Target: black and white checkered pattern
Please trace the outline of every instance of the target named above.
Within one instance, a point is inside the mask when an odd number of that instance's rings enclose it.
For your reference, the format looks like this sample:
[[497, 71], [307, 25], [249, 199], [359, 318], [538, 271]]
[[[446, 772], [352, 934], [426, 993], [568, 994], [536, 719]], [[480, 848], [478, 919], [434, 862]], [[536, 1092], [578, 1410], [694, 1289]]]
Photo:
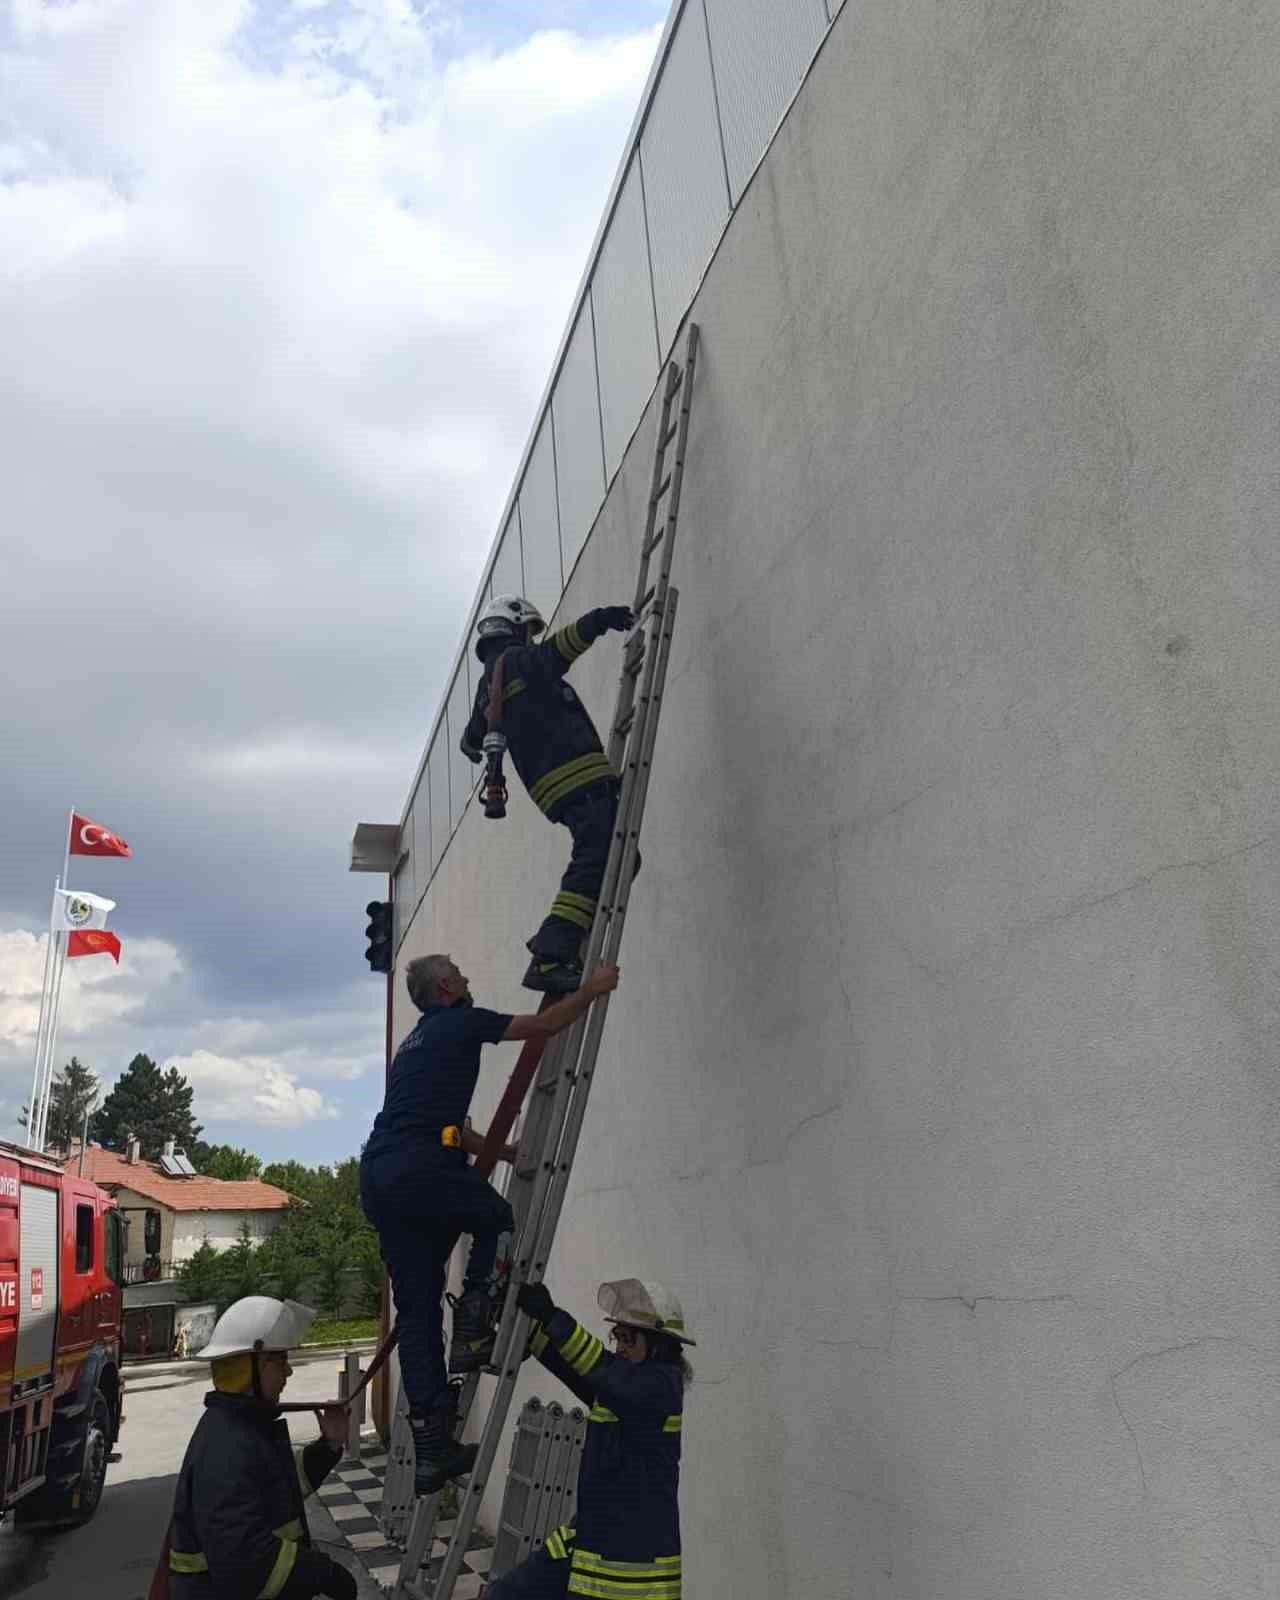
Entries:
[[[348, 1544], [374, 1580], [385, 1589], [393, 1588], [399, 1576], [401, 1552], [384, 1538], [379, 1519], [387, 1461], [386, 1451], [374, 1437], [362, 1443], [360, 1460], [344, 1458], [317, 1493]], [[492, 1557], [492, 1539], [477, 1526], [454, 1589], [454, 1600], [476, 1600]], [[437, 1523], [428, 1574], [432, 1580], [440, 1568], [454, 1524], [447, 1520]]]

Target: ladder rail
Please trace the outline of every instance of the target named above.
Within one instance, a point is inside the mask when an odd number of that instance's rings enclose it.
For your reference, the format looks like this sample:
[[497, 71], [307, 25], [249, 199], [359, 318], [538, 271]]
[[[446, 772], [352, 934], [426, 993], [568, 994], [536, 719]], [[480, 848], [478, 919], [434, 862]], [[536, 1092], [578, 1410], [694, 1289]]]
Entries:
[[[605, 995], [589, 1014], [587, 1034], [577, 1068], [575, 1088], [535, 1246], [534, 1263], [540, 1279], [546, 1268], [567, 1192], [569, 1178], [585, 1115], [588, 1095], [603, 1034], [609, 996]], [[654, 709], [645, 726], [646, 750], [642, 753], [637, 780], [639, 788], [637, 811], [642, 811], [648, 787], [661, 703], [661, 687], [655, 691]], [[679, 592], [673, 587], [669, 592], [661, 651], [655, 667], [664, 682], [668, 667]], [[612, 955], [620, 943], [631, 886], [629, 878], [618, 885], [618, 898], [610, 924]], [[638, 819], [624, 842], [623, 853], [634, 857], [639, 831]]]
[[[417, 1503], [395, 1595], [419, 1600], [450, 1600], [495, 1460], [525, 1354], [530, 1323], [515, 1303], [519, 1284], [541, 1282], [565, 1200], [609, 1007], [606, 993], [547, 1048], [537, 1066], [509, 1190], [516, 1216], [510, 1273], [490, 1370], [497, 1377], [474, 1466], [464, 1490], [449, 1546], [433, 1586], [425, 1582], [424, 1561], [434, 1526], [438, 1496]], [[670, 657], [679, 593], [669, 582], [681, 501], [700, 330], [690, 323], [684, 365], [670, 361], [664, 386], [636, 588], [637, 627], [624, 648], [623, 668], [609, 740], [609, 759], [621, 778], [618, 811], [605, 876], [587, 944], [583, 971], [590, 972], [601, 960], [616, 961], [625, 924]], [[478, 1385], [478, 1373], [468, 1380], [467, 1410]], [[652, 556], [660, 549], [657, 576], [650, 582]], [[662, 530], [657, 534], [659, 508], [665, 498]], [[667, 458], [674, 440], [676, 457], [668, 470]], [[680, 401], [678, 419], [671, 420], [677, 395]]]
[[[522, 1362], [530, 1321], [514, 1302], [520, 1282], [540, 1282], [551, 1237], [563, 1204], [569, 1169], [585, 1114], [587, 1097], [610, 998], [606, 993], [589, 1008], [591, 1060], [584, 1074], [581, 1064], [563, 1076], [559, 1089], [566, 1094], [580, 1083], [584, 1093], [574, 1092], [566, 1111], [566, 1121], [555, 1129], [557, 1148], [539, 1175], [544, 1197], [542, 1207], [531, 1211], [528, 1226], [535, 1228], [531, 1251], [522, 1245], [515, 1258], [504, 1309], [505, 1344], [501, 1345], [500, 1376], [451, 1540], [433, 1594], [434, 1600], [450, 1598], [487, 1484]], [[596, 943], [597, 928], [611, 953], [616, 951], [622, 933], [630, 887], [630, 873], [618, 888], [618, 902], [605, 930], [598, 916], [591, 943]], [[650, 670], [655, 675], [668, 666], [678, 590], [670, 589], [663, 617], [663, 647], [655, 654]], [[628, 777], [647, 788], [657, 724], [656, 717], [646, 717], [644, 735], [648, 760], [638, 760]], [[633, 863], [640, 819], [634, 812], [635, 820], [618, 833], [612, 853]], [[568, 1160], [560, 1161], [566, 1127], [571, 1128]], [[660, 707], [661, 696], [650, 690], [653, 709]], [[405, 1585], [406, 1592], [416, 1597], [427, 1592]]]

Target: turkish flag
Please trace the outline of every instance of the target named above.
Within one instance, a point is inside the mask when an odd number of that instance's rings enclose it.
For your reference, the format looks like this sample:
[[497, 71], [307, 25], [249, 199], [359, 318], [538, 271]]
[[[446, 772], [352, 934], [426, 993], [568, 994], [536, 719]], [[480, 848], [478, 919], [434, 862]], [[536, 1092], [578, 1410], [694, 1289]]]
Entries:
[[73, 812], [70, 831], [69, 853], [82, 855], [130, 857], [132, 853], [130, 847], [122, 838], [101, 826]]
[[70, 932], [67, 937], [67, 956], [72, 957], [99, 954], [111, 954], [116, 963], [119, 964], [121, 949], [120, 939], [114, 934], [105, 930], [87, 930]]

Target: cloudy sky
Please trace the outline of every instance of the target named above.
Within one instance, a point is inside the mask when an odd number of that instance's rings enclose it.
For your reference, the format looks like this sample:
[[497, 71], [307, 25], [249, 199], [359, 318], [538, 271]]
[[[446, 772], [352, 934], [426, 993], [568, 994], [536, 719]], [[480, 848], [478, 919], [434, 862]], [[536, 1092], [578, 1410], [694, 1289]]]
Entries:
[[668, 0], [0, 0], [0, 726], [5, 802], [0, 844], [0, 1136], [12, 1136], [30, 1082], [44, 933], [70, 805], [127, 837], [134, 860], [78, 862], [72, 883], [116, 897], [122, 965], [97, 957], [69, 964], [58, 1059], [75, 1052], [110, 1084], [137, 1050], [178, 1065], [193, 1081], [206, 1137], [312, 1161], [353, 1154], [380, 1097], [382, 991], [363, 961], [364, 904], [381, 881], [345, 871], [354, 822], [398, 818], [656, 47]]

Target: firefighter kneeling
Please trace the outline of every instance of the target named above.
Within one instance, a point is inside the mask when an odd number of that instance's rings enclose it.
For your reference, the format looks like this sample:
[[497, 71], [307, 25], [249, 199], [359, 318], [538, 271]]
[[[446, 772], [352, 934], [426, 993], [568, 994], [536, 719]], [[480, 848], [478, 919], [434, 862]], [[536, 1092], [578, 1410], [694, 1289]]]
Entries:
[[354, 1576], [332, 1558], [312, 1547], [303, 1503], [342, 1458], [347, 1424], [343, 1407], [317, 1408], [322, 1437], [295, 1452], [277, 1404], [291, 1370], [287, 1352], [302, 1341], [317, 1313], [295, 1302], [252, 1295], [233, 1304], [219, 1320], [201, 1357], [211, 1359], [214, 1391], [205, 1397], [206, 1410], [188, 1446], [176, 1489], [168, 1559], [169, 1594], [176, 1600], [312, 1600], [318, 1596], [354, 1600], [358, 1592]]
[[558, 1600], [561, 1596], [623, 1597], [627, 1600], [681, 1600], [681, 1550], [678, 1497], [684, 1388], [692, 1376], [681, 1346], [695, 1343], [685, 1332], [679, 1299], [662, 1285], [631, 1278], [601, 1285], [598, 1296], [618, 1348], [616, 1356], [555, 1303], [544, 1285], [524, 1285], [516, 1295], [521, 1309], [535, 1321], [529, 1350], [591, 1410], [578, 1477], [576, 1526], [554, 1529], [542, 1550], [488, 1586], [487, 1600]]

